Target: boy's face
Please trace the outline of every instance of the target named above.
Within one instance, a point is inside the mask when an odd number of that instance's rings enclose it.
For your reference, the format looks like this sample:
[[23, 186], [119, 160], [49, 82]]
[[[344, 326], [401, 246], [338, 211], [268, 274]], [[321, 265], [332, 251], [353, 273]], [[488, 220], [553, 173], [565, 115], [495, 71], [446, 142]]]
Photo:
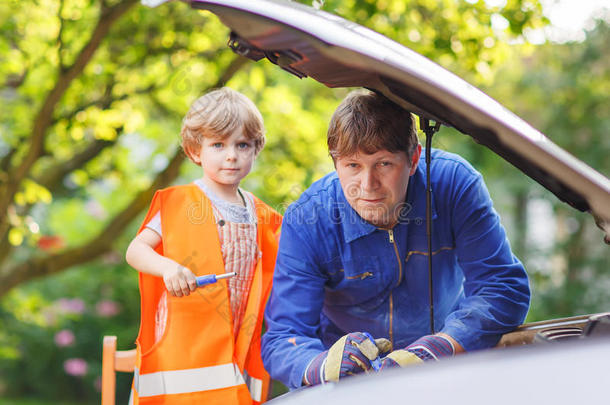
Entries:
[[194, 162], [202, 166], [205, 180], [211, 182], [212, 186], [229, 191], [233, 191], [238, 186], [240, 182], [250, 171], [256, 156], [255, 149], [254, 140], [248, 139], [243, 133], [243, 128], [241, 127], [227, 137], [223, 138], [217, 137], [204, 137], [202, 145], [199, 151], [193, 151], [190, 156]]
[[352, 155], [335, 158], [336, 170], [345, 196], [351, 207], [366, 221], [378, 227], [389, 228], [395, 225], [403, 205], [410, 176], [415, 173], [421, 151], [419, 144], [412, 156], [408, 157], [405, 152], [392, 153], [386, 150], [381, 150], [371, 154], [357, 152]]

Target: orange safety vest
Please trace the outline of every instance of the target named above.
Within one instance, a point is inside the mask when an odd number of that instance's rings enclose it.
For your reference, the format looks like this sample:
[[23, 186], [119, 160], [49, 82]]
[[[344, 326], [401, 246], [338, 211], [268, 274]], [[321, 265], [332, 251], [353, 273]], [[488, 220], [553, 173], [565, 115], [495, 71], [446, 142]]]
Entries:
[[[162, 278], [140, 272], [139, 280], [141, 295], [141, 321], [139, 334], [136, 342], [138, 354], [133, 386], [132, 399], [135, 404], [248, 404], [257, 404], [266, 401], [270, 377], [263, 367], [260, 351], [260, 340], [264, 308], [270, 292], [277, 250], [281, 216], [255, 197], [257, 219], [257, 243], [260, 251], [243, 320], [236, 339], [233, 333], [233, 322], [226, 279], [208, 285], [185, 297], [167, 296], [167, 323], [163, 336], [155, 344], [154, 333], [157, 304], [165, 289]], [[160, 190], [155, 195], [139, 233], [160, 209], [161, 215], [162, 241], [156, 249], [158, 253], [190, 269], [196, 276], [225, 273], [218, 233], [210, 201], [195, 183]]]

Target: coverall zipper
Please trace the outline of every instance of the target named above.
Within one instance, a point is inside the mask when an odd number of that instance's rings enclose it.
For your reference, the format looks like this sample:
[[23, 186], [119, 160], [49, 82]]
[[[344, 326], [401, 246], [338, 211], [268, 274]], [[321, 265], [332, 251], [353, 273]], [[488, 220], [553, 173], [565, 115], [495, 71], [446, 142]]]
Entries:
[[365, 278], [373, 276], [373, 273], [371, 272], [365, 271], [367, 272], [362, 273], [352, 276], [347, 276], [346, 279], [357, 279], [364, 280]]
[[[398, 263], [399, 269], [398, 281], [396, 286], [400, 285], [402, 278], [402, 264], [400, 258], [399, 253], [394, 237], [393, 230], [388, 228], [389, 242], [393, 245]], [[393, 294], [391, 291], [389, 299], [389, 316], [390, 314], [389, 323], [389, 334], [390, 340], [393, 346], [394, 342], [393, 337]]]
[[402, 280], [402, 264], [400, 258], [399, 253], [394, 237], [393, 231], [394, 230], [390, 229], [388, 231], [390, 244], [394, 244], [393, 245], [398, 263], [399, 267], [399, 274], [398, 281], [396, 285], [396, 286], [400, 285], [400, 284]]

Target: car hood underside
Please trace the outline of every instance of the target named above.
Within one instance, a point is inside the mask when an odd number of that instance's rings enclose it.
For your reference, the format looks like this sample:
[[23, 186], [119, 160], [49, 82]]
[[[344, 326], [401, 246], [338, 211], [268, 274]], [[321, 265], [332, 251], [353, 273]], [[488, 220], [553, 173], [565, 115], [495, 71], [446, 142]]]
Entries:
[[220, 1], [192, 0], [193, 8], [206, 9], [217, 15], [232, 31], [229, 45], [238, 53], [254, 60], [266, 58], [283, 69], [299, 77], [310, 77], [329, 87], [364, 87], [382, 93], [395, 102], [419, 116], [455, 128], [496, 153], [576, 209], [591, 212], [605, 228], [606, 233], [610, 233], [610, 180], [557, 146], [548, 138], [478, 89], [433, 62], [409, 49], [371, 30], [331, 14], [296, 3], [276, 0], [226, 0]]

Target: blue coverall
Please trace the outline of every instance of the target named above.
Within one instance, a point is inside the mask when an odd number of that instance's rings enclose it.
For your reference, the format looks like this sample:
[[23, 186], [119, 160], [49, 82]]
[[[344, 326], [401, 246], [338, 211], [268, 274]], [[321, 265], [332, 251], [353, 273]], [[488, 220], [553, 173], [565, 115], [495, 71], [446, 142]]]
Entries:
[[[425, 163], [422, 159], [408, 186], [405, 206], [396, 225], [391, 229], [380, 229], [363, 220], [348, 204], [335, 171], [316, 182], [285, 212], [271, 296], [266, 311], [267, 330], [262, 340], [263, 362], [270, 375], [293, 389], [301, 386], [303, 375], [309, 362], [345, 334], [358, 331], [369, 331], [375, 338], [388, 337], [396, 348], [402, 348], [422, 336], [430, 333], [426, 226]], [[431, 158], [433, 271], [435, 330], [451, 336], [468, 351], [494, 346], [502, 335], [522, 323], [528, 310], [530, 294], [527, 275], [521, 263], [512, 253], [505, 233], [481, 176], [469, 163], [455, 154], [433, 149]]]

